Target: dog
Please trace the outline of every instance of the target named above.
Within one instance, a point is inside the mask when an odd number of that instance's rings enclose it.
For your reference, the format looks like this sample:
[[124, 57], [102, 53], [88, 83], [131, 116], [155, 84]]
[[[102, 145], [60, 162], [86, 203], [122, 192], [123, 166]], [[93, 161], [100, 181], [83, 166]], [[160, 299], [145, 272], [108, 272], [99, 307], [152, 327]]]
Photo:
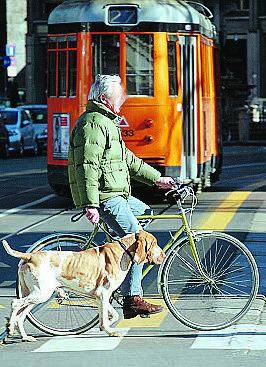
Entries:
[[137, 234], [131, 234], [121, 238], [122, 246], [117, 242], [107, 243], [101, 246], [78, 252], [68, 251], [40, 251], [33, 253], [23, 253], [12, 249], [6, 240], [1, 241], [8, 254], [21, 260], [18, 267], [18, 279], [22, 290], [23, 298], [13, 300], [11, 306], [11, 312], [7, 329], [8, 337], [13, 337], [16, 328], [23, 341], [36, 341], [35, 337], [27, 335], [23, 325], [26, 317], [36, 305], [46, 302], [55, 292], [64, 298], [65, 292], [64, 287], [77, 293], [95, 298], [98, 307], [100, 330], [104, 331], [110, 336], [121, 336], [111, 325], [119, 320], [119, 315], [110, 303], [110, 298], [113, 292], [122, 284], [134, 260], [138, 264], [147, 262], [159, 265], [165, 260], [165, 254], [158, 245], [156, 238], [148, 232], [141, 231]]

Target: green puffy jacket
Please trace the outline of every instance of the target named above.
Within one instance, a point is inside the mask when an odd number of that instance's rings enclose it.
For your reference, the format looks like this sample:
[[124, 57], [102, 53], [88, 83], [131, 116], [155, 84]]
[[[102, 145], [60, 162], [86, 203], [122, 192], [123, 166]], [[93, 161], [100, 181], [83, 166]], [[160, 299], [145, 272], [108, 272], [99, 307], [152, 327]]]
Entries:
[[85, 112], [80, 116], [72, 132], [70, 140], [68, 172], [71, 191], [74, 202], [77, 208], [81, 208], [86, 206], [99, 207], [100, 203], [112, 197], [120, 195], [128, 197], [131, 191], [130, 184], [130, 178], [143, 182], [149, 185], [153, 185], [160, 176], [158, 171], [144, 162], [133, 154], [126, 146], [122, 138], [120, 129], [116, 124], [118, 116], [114, 114], [106, 107], [102, 104], [94, 101], [89, 101]]

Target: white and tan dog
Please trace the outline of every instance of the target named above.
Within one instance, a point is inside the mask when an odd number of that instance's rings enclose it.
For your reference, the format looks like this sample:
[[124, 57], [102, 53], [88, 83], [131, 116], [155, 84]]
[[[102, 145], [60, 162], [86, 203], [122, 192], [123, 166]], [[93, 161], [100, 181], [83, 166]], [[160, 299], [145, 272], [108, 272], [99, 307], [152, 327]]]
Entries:
[[36, 305], [47, 301], [55, 292], [64, 294], [63, 287], [84, 295], [95, 297], [98, 307], [100, 322], [100, 329], [103, 330], [111, 336], [119, 336], [115, 329], [110, 327], [115, 322], [119, 319], [119, 315], [110, 303], [110, 298], [112, 294], [121, 284], [129, 271], [133, 258], [136, 263], [148, 262], [156, 264], [161, 264], [165, 258], [165, 254], [157, 244], [156, 238], [148, 232], [142, 231], [138, 234], [134, 234], [123, 237], [121, 240], [127, 250], [125, 251], [118, 242], [108, 243], [102, 246], [78, 252], [66, 251], [41, 251], [34, 253], [24, 253], [13, 250], [4, 239], [3, 245], [8, 254], [21, 259], [18, 270], [18, 277], [22, 291], [22, 294], [27, 296], [20, 299], [13, 299], [12, 304], [11, 315], [9, 320], [8, 331], [8, 336], [13, 336], [16, 328], [24, 341], [35, 341], [35, 338], [27, 335], [23, 326], [25, 318]]

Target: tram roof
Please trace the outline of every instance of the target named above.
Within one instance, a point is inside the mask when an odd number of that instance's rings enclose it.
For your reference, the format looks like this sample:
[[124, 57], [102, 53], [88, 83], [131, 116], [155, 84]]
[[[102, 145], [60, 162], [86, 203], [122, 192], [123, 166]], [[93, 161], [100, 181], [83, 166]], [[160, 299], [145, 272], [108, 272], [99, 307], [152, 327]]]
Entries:
[[[106, 20], [106, 9], [111, 5], [117, 6], [122, 5], [135, 5], [138, 9], [138, 24], [143, 23], [158, 23], [188, 25], [197, 25], [200, 32], [209, 36], [210, 37], [215, 37], [215, 27], [209, 19], [183, 0], [125, 0], [66, 0], [52, 11], [49, 17], [48, 22], [49, 25], [69, 24], [78, 23], [103, 23], [107, 25]], [[187, 30], [190, 30], [188, 26]]]

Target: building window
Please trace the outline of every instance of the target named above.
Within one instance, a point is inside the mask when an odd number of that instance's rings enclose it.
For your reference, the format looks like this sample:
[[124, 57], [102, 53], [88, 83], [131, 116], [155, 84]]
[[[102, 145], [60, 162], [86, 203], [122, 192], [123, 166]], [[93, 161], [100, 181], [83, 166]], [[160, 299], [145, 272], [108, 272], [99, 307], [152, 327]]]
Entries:
[[141, 95], [154, 96], [154, 74], [153, 35], [137, 35], [131, 34], [126, 36], [126, 69], [127, 91], [127, 95]]
[[72, 97], [76, 96], [77, 63], [77, 40], [76, 36], [70, 35], [72, 36], [49, 37], [48, 40], [48, 97]]
[[258, 2], [258, 14], [261, 16], [266, 16], [266, 2]]
[[240, 0], [240, 5], [239, 3], [240, 9], [241, 10], [249, 10], [249, 0]]

